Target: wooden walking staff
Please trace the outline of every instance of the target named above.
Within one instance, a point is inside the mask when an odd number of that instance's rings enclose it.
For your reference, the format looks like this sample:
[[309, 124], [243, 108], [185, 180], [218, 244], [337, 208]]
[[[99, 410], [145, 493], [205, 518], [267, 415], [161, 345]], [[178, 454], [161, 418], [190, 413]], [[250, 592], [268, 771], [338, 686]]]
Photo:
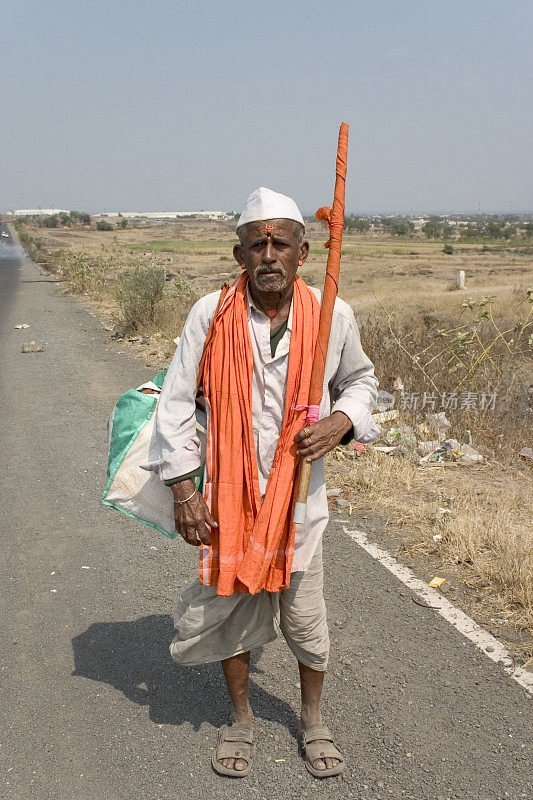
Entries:
[[[312, 369], [307, 410], [306, 425], [316, 423], [319, 418], [319, 410], [322, 398], [324, 373], [334, 305], [338, 290], [345, 203], [345, 181], [347, 168], [348, 124], [343, 122], [340, 127], [336, 163], [336, 176], [334, 196], [332, 208], [326, 207], [320, 208], [316, 213], [316, 218], [327, 222], [330, 232], [330, 238], [324, 247], [329, 247], [324, 288], [321, 307], [319, 326]], [[306, 512], [308, 490], [312, 463], [301, 459], [298, 491], [294, 511], [293, 522], [297, 524], [304, 523]]]

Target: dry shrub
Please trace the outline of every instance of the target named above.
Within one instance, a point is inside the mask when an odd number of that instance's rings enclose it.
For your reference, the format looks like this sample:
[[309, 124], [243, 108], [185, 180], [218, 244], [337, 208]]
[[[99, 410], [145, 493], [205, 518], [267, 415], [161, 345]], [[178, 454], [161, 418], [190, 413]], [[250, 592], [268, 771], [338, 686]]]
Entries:
[[153, 323], [154, 328], [163, 332], [171, 340], [180, 335], [189, 312], [198, 297], [188, 282], [179, 276], [167, 284], [163, 296], [156, 306]]
[[114, 259], [99, 258], [66, 251], [59, 251], [53, 254], [53, 260], [57, 271], [68, 281], [70, 288], [74, 293], [100, 295], [112, 280], [117, 267]]
[[14, 225], [16, 229], [22, 246], [28, 255], [34, 262], [42, 264], [46, 262], [49, 255], [38, 240], [30, 234], [23, 230], [20, 224], [18, 226], [16, 219]]
[[[457, 438], [464, 438], [469, 430], [476, 445], [484, 445], [505, 458], [516, 457], [516, 451], [530, 443], [533, 419], [531, 403], [531, 360], [533, 339], [532, 292], [526, 290], [519, 298], [512, 294], [496, 303], [494, 298], [468, 299], [462, 302], [455, 298], [439, 301], [439, 306], [416, 304], [402, 309], [382, 307], [365, 317], [360, 324], [362, 342], [367, 353], [373, 362], [382, 388], [391, 391], [393, 378], [401, 377], [406, 393], [402, 402], [402, 417], [409, 423], [420, 422], [426, 412], [445, 410]], [[423, 406], [425, 393], [429, 401]], [[454, 392], [456, 400], [449, 401]]]
[[165, 273], [162, 268], [144, 267], [137, 266], [133, 270], [123, 273], [117, 282], [115, 294], [122, 313], [126, 330], [138, 330], [147, 324], [155, 323], [156, 306], [162, 298], [165, 286]]

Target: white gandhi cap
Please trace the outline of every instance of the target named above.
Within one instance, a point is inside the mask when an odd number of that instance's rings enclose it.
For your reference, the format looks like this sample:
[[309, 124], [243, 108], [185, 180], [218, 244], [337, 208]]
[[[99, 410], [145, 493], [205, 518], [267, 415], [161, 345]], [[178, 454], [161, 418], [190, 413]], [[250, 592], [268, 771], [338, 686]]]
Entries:
[[288, 219], [296, 221], [305, 227], [303, 218], [294, 200], [289, 197], [271, 190], [265, 187], [260, 187], [252, 192], [247, 199], [236, 227], [237, 230], [241, 227], [251, 222], [272, 219]]

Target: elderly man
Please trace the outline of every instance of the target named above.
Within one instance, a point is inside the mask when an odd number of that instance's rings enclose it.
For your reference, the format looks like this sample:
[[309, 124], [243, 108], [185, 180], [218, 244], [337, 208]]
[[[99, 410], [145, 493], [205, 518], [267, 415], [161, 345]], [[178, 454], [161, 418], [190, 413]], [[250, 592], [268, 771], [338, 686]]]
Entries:
[[[176, 528], [187, 543], [200, 547], [200, 580], [181, 596], [175, 616], [177, 635], [170, 648], [174, 661], [185, 666], [220, 660], [233, 708], [231, 724], [222, 727], [211, 765], [218, 773], [241, 778], [250, 772], [253, 738], [253, 716], [248, 697], [250, 650], [275, 639], [275, 618], [298, 663], [301, 686], [300, 732], [306, 768], [317, 778], [340, 774], [344, 760], [321, 716], [320, 699], [328, 659], [329, 641], [324, 600], [321, 538], [328, 516], [322, 457], [342, 441], [370, 441], [378, 432], [369, 412], [376, 399], [377, 384], [372, 364], [362, 350], [353, 311], [342, 299], [335, 302], [319, 422], [304, 428], [308, 388], [322, 293], [307, 286], [296, 273], [310, 253], [302, 215], [292, 199], [262, 187], [249, 196], [237, 225], [238, 242], [233, 254], [244, 272], [220, 303], [220, 291], [200, 299], [190, 312], [162, 390], [157, 413], [156, 432], [161, 458], [150, 465], [174, 492]], [[306, 523], [296, 526], [291, 522], [299, 457], [312, 462]], [[195, 406], [198, 372], [208, 412], [207, 463], [202, 465], [195, 425]], [[204, 494], [196, 490], [195, 479], [204, 474]]]

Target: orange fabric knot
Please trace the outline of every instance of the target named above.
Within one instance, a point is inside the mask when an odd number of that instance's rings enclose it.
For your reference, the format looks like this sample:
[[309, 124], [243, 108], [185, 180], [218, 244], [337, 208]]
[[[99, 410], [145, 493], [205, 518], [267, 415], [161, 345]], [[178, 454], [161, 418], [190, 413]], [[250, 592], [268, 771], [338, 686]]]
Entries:
[[[332, 211], [331, 207], [321, 207], [316, 211], [315, 217], [317, 220], [324, 221], [330, 229], [331, 221], [331, 215]], [[330, 238], [324, 245], [324, 249], [328, 249], [330, 244]]]
[[323, 221], [327, 223], [329, 228], [331, 218], [331, 214], [332, 210], [331, 207], [322, 207], [317, 210], [315, 215], [315, 219]]

